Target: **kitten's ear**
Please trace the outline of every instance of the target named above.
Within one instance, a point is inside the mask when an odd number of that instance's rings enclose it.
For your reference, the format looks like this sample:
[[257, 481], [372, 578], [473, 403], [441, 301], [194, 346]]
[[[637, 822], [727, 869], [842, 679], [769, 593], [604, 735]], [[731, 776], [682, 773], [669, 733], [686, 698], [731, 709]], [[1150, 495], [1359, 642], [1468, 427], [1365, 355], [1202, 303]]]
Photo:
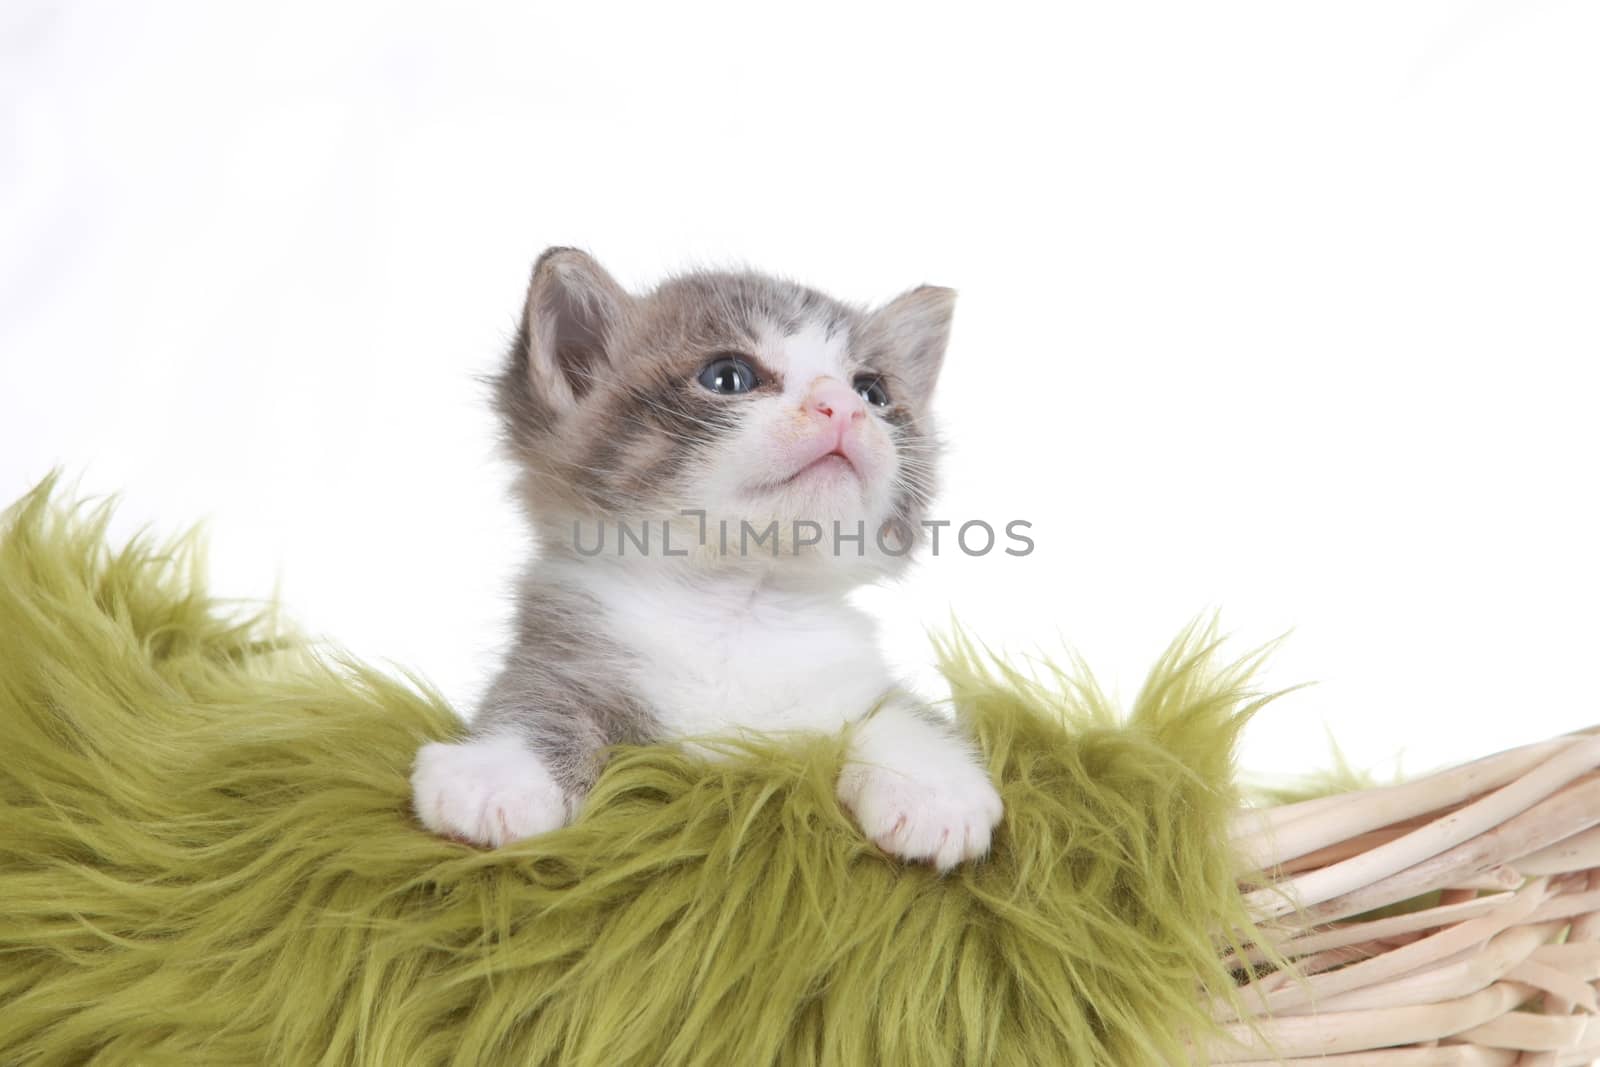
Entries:
[[938, 378], [949, 337], [956, 296], [955, 289], [924, 285], [900, 295], [869, 316], [867, 327], [875, 348], [885, 352], [901, 375], [924, 402], [928, 399]]
[[534, 267], [526, 301], [522, 334], [525, 345], [530, 387], [557, 412], [571, 408], [588, 390], [595, 374], [615, 358], [613, 347], [619, 327], [634, 299], [587, 253], [569, 247], [553, 247], [542, 253]]

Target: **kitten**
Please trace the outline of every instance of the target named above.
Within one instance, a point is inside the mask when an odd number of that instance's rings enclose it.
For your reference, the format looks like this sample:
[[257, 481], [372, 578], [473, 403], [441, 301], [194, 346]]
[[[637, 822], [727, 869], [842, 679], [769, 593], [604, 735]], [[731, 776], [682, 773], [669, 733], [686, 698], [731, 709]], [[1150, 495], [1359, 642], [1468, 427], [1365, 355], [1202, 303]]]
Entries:
[[694, 272], [670, 279], [646, 296], [630, 295], [584, 252], [554, 247], [534, 267], [519, 335], [495, 384], [497, 404], [540, 552], [521, 583], [514, 644], [462, 743], [425, 745], [412, 777], [415, 808], [428, 829], [476, 843], [498, 845], [561, 827], [575, 816], [610, 746], [755, 730], [837, 730], [858, 719], [837, 791], [868, 837], [890, 853], [946, 868], [986, 853], [1002, 804], [968, 740], [896, 688], [877, 647], [872, 622], [846, 601], [849, 589], [898, 571], [920, 534], [937, 455], [928, 405], [946, 346], [954, 293], [922, 286], [869, 313], [794, 284], [751, 273]]

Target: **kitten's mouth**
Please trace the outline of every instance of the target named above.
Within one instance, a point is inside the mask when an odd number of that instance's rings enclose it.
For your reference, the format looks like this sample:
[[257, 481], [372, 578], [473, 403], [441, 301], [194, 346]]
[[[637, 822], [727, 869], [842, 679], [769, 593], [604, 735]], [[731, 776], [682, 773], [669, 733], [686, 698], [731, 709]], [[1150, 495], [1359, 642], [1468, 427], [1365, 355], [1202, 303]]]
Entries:
[[846, 474], [859, 478], [859, 474], [853, 462], [841, 447], [834, 449], [810, 461], [790, 475], [782, 479], [760, 485], [760, 490], [769, 491], [787, 488], [814, 477], [832, 478]]

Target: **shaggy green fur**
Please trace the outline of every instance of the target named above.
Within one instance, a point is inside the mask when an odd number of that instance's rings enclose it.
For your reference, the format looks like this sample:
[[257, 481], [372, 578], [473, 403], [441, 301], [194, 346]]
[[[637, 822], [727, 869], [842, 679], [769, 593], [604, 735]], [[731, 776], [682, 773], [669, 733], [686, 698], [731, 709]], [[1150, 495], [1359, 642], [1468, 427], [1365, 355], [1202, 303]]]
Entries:
[[708, 767], [667, 746], [618, 753], [575, 827], [489, 853], [426, 835], [408, 812], [408, 766], [419, 743], [461, 730], [453, 712], [424, 688], [319, 654], [265, 618], [235, 618], [206, 596], [193, 540], [107, 549], [104, 512], [54, 504], [47, 485], [11, 509], [0, 532], [0, 1064], [277, 1064], [841, 1065], [1134, 1065], [1184, 1061], [1184, 1035], [1206, 1033], [1203, 991], [1232, 995], [1214, 940], [1245, 926], [1226, 842], [1235, 734], [1259, 701], [1246, 689], [1252, 662], [1218, 668], [1210, 634], [1191, 632], [1167, 653], [1124, 722], [1091, 687], [1049, 670], [1036, 681], [957, 639], [942, 650], [961, 711], [979, 732], [1008, 807], [992, 857], [945, 877], [888, 859], [862, 838], [832, 796], [841, 743], [828, 737], [744, 745], [739, 760]]

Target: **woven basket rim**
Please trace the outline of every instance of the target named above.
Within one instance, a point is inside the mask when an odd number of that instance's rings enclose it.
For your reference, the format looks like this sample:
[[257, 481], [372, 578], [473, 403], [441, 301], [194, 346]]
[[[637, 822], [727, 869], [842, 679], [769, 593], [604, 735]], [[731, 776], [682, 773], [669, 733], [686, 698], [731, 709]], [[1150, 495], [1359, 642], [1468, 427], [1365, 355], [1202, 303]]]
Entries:
[[1236, 1003], [1216, 1003], [1212, 1009], [1226, 1036], [1205, 1050], [1205, 1061], [1217, 1064], [1316, 1064], [1347, 1067], [1566, 1067], [1600, 1059], [1600, 727], [1498, 753], [1410, 781], [1240, 812], [1232, 828], [1245, 899], [1258, 925], [1255, 942], [1228, 958], [1238, 974], [1248, 975]]

